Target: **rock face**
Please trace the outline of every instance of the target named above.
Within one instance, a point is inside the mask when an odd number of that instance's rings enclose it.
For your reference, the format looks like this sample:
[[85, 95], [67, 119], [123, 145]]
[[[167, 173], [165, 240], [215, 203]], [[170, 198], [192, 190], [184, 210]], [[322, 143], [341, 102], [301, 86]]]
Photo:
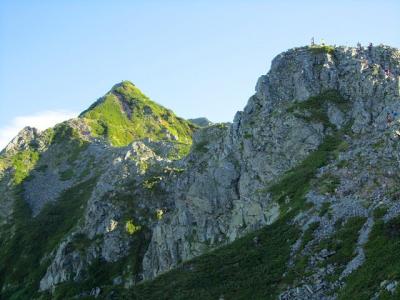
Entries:
[[38, 129], [34, 128], [28, 126], [28, 127], [23, 128], [18, 134], [6, 147], [3, 151], [4, 152], [11, 152], [16, 153], [16, 152], [25, 150], [29, 145], [32, 141], [35, 141], [38, 135]]
[[[281, 291], [280, 299], [330, 299], [336, 297], [335, 290], [345, 285], [346, 278], [365, 262], [364, 248], [374, 223], [373, 213], [378, 206], [387, 205], [386, 221], [393, 219], [400, 211], [385, 191], [395, 188], [399, 160], [398, 151], [400, 101], [400, 50], [384, 46], [361, 48], [316, 46], [291, 49], [277, 56], [273, 61], [269, 73], [260, 77], [257, 83], [255, 95], [251, 97], [243, 111], [237, 113], [232, 123], [222, 124], [199, 123], [202, 128], [195, 129], [163, 108], [158, 108], [127, 82], [118, 85], [76, 120], [69, 121], [49, 134], [27, 128], [6, 147], [0, 162], [0, 188], [5, 196], [0, 202], [2, 222], [14, 222], [6, 212], [20, 199], [13, 193], [14, 185], [23, 186], [22, 197], [32, 210], [35, 219], [65, 200], [71, 192], [80, 193], [79, 184], [90, 182], [86, 199], [77, 201], [76, 219], [40, 257], [45, 270], [36, 288], [45, 291], [53, 289], [56, 285], [70, 281], [81, 282], [90, 278], [91, 266], [121, 264], [117, 273], [110, 275], [114, 284], [130, 287], [145, 279], [151, 279], [192, 258], [231, 242], [259, 228], [271, 224], [289, 212], [295, 213], [290, 224], [301, 229], [301, 237], [292, 247], [288, 268], [294, 267], [299, 256], [308, 256], [307, 275], [288, 285]], [[334, 154], [326, 165], [318, 165], [316, 179], [310, 183], [303, 208], [295, 208], [290, 197], [279, 202], [270, 190], [273, 186], [327, 143], [334, 135], [339, 141]], [[341, 233], [336, 224], [355, 224], [357, 228], [354, 249], [355, 255], [343, 265], [329, 264], [323, 269], [318, 266], [334, 257], [338, 250], [327, 248], [316, 250], [315, 245]], [[20, 173], [13, 155], [29, 150], [40, 154], [40, 158], [26, 158], [32, 166], [20, 182], [15, 183], [15, 175]], [[119, 112], [102, 118], [99, 106], [108, 104]], [[6, 279], [2, 290], [12, 289], [12, 279]], [[340, 277], [329, 282], [326, 277], [340, 271]], [[129, 257], [135, 257], [135, 263], [125, 261]], [[189, 154], [182, 145], [191, 145]], [[68, 157], [62, 157], [63, 150], [68, 150]]]
[[[258, 193], [272, 183], [278, 177], [293, 167], [319, 146], [328, 130], [320, 123], [310, 123], [287, 112], [288, 107], [295, 101], [304, 101], [327, 90], [338, 90], [347, 100], [351, 110], [343, 111], [338, 107], [331, 104], [327, 111], [330, 122], [339, 129], [346, 120], [354, 120], [352, 127], [353, 132], [360, 132], [369, 128], [384, 128], [386, 124], [385, 116], [387, 110], [400, 112], [399, 102], [398, 69], [392, 69], [391, 78], [386, 78], [383, 73], [387, 61], [383, 57], [393, 57], [393, 65], [398, 66], [398, 51], [387, 48], [375, 48], [370, 51], [357, 51], [353, 48], [337, 48], [334, 56], [323, 53], [315, 55], [309, 48], [292, 49], [280, 55], [272, 61], [271, 72], [260, 78], [257, 84], [255, 96], [251, 97], [244, 111], [237, 113], [233, 122], [220, 137], [215, 139], [211, 128], [200, 132], [209, 144], [205, 144], [205, 155], [194, 152], [186, 159], [196, 161], [198, 165], [206, 161], [207, 168], [194, 170], [184, 180], [188, 181], [185, 193], [176, 195], [176, 212], [158, 224], [144, 260], [145, 277], [150, 278], [172, 267], [182, 260], [186, 260], [224, 242], [231, 241], [249, 231], [274, 221], [279, 215], [279, 206], [266, 195]], [[194, 148], [198, 144], [203, 145], [202, 137], [195, 137]], [[379, 74], [374, 73], [375, 69], [381, 70]]]

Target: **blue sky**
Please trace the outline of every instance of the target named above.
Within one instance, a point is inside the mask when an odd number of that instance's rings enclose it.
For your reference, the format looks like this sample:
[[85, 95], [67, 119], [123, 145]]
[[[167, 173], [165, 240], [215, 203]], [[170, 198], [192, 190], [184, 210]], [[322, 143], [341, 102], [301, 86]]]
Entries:
[[27, 1], [0, 1], [0, 149], [24, 124], [45, 127], [81, 112], [118, 82], [122, 80], [130, 80], [151, 98], [185, 118], [205, 116], [214, 121], [231, 121], [236, 111], [242, 109], [253, 92], [258, 77], [267, 72], [272, 58], [288, 48], [308, 44], [313, 35], [317, 41], [323, 38], [328, 43], [342, 45], [354, 45], [359, 41], [363, 44], [370, 42], [377, 44], [382, 43], [400, 47], [400, 1], [284, 1], [162, 1], [93, 1], [89, 0]]

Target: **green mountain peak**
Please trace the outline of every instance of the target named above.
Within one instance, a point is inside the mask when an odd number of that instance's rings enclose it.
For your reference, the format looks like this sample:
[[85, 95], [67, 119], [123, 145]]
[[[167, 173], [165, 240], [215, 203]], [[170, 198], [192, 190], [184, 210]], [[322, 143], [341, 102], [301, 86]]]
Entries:
[[80, 115], [80, 118], [84, 119], [89, 128], [93, 136], [106, 138], [112, 146], [125, 146], [133, 141], [145, 138], [148, 138], [154, 141], [167, 141], [176, 143], [179, 147], [183, 147], [188, 150], [192, 141], [192, 133], [194, 126], [189, 122], [176, 116], [171, 110], [167, 109], [153, 101], [144, 94], [132, 83], [128, 81], [123, 81], [113, 86], [111, 90]]

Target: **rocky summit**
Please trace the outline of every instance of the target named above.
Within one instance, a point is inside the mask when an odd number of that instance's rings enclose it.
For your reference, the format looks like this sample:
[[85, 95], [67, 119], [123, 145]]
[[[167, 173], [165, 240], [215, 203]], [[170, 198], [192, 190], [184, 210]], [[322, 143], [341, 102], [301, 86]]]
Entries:
[[232, 123], [212, 123], [204, 118], [186, 120], [154, 102], [129, 81], [119, 83], [78, 117], [41, 132], [27, 126], [0, 153], [0, 299], [363, 299], [400, 299], [400, 259], [400, 50], [383, 45], [356, 48], [315, 45], [291, 49], [278, 55], [273, 61], [269, 72], [258, 79], [255, 93], [249, 100], [243, 111], [237, 112]]

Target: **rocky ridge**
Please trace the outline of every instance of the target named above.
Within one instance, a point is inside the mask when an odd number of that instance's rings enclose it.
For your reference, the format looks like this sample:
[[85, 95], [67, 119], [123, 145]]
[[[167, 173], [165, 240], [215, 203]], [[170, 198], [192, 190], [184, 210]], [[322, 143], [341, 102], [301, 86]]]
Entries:
[[[353, 276], [369, 262], [369, 242], [381, 224], [392, 224], [398, 215], [397, 170], [399, 166], [398, 150], [400, 130], [397, 115], [400, 110], [400, 53], [397, 49], [384, 46], [365, 48], [317, 46], [290, 49], [273, 59], [270, 72], [258, 80], [255, 95], [250, 98], [243, 112], [237, 113], [232, 124], [215, 124], [201, 128], [196, 128], [154, 104], [131, 84], [126, 82], [118, 85], [79, 117], [42, 134], [31, 128], [24, 129], [4, 150], [0, 162], [0, 188], [3, 196], [0, 202], [0, 216], [5, 228], [14, 222], [15, 203], [28, 203], [33, 217], [39, 220], [58, 205], [72, 191], [80, 196], [66, 211], [74, 211], [73, 223], [48, 236], [54, 241], [37, 253], [42, 271], [35, 277], [30, 291], [44, 295], [69, 282], [85, 282], [93, 276], [93, 266], [116, 266], [108, 279], [114, 285], [132, 289], [144, 279], [152, 279], [195, 257], [228, 244], [249, 233], [282, 220], [299, 230], [297, 241], [289, 246], [291, 254], [284, 273], [285, 283], [275, 291], [281, 299], [334, 299], [342, 297], [341, 291], [351, 292]], [[374, 298], [387, 293], [395, 296], [397, 281], [387, 277], [373, 291]], [[9, 276], [1, 281], [3, 295], [12, 295], [20, 287]], [[12, 236], [5, 238], [8, 229], [2, 229], [1, 237], [5, 246], [15, 243]], [[290, 190], [300, 176], [305, 183]], [[107, 112], [117, 111], [104, 117], [103, 105]], [[21, 170], [20, 160], [28, 169]], [[14, 271], [2, 269], [1, 274]], [[98, 279], [93, 287], [102, 285]]]

